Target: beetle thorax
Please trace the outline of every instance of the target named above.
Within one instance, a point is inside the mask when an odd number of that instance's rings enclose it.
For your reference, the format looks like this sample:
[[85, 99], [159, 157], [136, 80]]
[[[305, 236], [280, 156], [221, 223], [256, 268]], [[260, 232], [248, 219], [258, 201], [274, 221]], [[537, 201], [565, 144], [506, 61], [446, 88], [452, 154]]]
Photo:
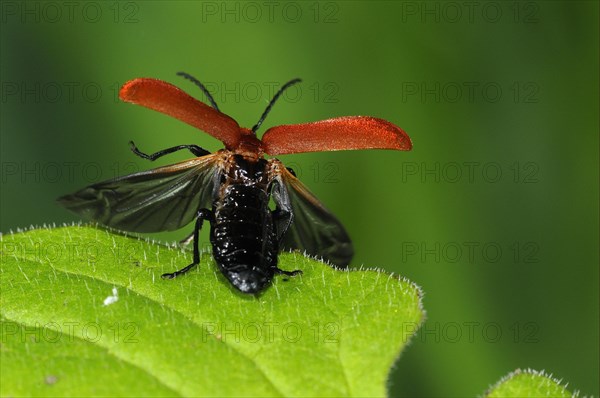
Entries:
[[225, 186], [232, 184], [249, 185], [260, 187], [265, 190], [269, 183], [268, 162], [263, 158], [249, 157], [236, 153], [235, 152], [228, 162], [225, 170], [226, 180]]
[[264, 153], [262, 142], [257, 138], [252, 130], [245, 128], [241, 128], [241, 134], [239, 144], [235, 149], [233, 153], [241, 155], [245, 158], [258, 160], [258, 159], [263, 157]]

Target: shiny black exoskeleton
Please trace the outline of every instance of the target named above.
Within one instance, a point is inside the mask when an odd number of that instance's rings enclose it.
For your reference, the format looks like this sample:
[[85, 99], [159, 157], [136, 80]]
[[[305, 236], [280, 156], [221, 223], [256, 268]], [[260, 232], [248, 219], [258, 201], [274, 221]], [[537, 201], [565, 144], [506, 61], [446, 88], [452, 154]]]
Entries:
[[283, 272], [277, 268], [278, 245], [277, 232], [275, 231], [274, 212], [269, 209], [269, 180], [266, 168], [268, 163], [264, 158], [254, 162], [248, 162], [239, 155], [234, 155], [234, 161], [220, 189], [220, 193], [213, 204], [214, 217], [210, 238], [213, 248], [213, 255], [221, 271], [234, 286], [244, 293], [256, 293], [268, 286], [276, 272]]
[[271, 282], [276, 273], [294, 276], [302, 271], [284, 271], [277, 267], [279, 248], [279, 241], [292, 221], [292, 215], [287, 195], [275, 194], [276, 207], [275, 211], [268, 208], [272, 189], [280, 193], [279, 185], [273, 180], [268, 172], [269, 162], [264, 159], [246, 159], [240, 154], [230, 154], [225, 162], [222, 174], [216, 178], [220, 181], [214, 190], [213, 210], [201, 209], [198, 214], [194, 236], [194, 262], [180, 271], [162, 276], [170, 279], [184, 273], [200, 262], [196, 256], [199, 230], [201, 229], [203, 220], [209, 221], [211, 225], [210, 240], [212, 245], [214, 258], [223, 275], [241, 292], [253, 294], [264, 290]]

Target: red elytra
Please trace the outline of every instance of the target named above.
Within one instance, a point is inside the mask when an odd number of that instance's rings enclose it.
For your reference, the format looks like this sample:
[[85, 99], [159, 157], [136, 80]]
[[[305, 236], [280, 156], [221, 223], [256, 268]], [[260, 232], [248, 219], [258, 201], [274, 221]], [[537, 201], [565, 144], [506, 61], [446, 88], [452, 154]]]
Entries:
[[147, 78], [138, 78], [125, 83], [118, 94], [123, 101], [140, 105], [160, 112], [180, 120], [209, 134], [222, 142], [228, 150], [253, 157], [259, 157], [266, 153], [270, 156], [309, 152], [369, 149], [412, 150], [412, 144], [408, 135], [399, 127], [383, 119], [364, 116], [346, 116], [309, 123], [276, 126], [268, 129], [259, 141], [252, 130], [240, 127], [238, 123], [229, 116], [199, 101], [173, 85], [157, 79]]

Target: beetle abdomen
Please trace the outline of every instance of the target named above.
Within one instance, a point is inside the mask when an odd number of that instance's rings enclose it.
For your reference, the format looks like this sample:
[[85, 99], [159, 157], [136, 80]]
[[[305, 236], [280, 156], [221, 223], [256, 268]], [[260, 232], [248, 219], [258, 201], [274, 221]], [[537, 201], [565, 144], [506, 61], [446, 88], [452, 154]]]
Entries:
[[214, 212], [215, 220], [212, 228], [211, 237], [214, 258], [223, 273], [241, 292], [252, 293], [260, 291], [270, 283], [277, 265], [277, 256], [278, 252], [277, 241], [273, 226], [272, 214], [269, 208], [269, 195], [257, 185], [232, 184], [225, 187], [222, 197], [214, 205]]

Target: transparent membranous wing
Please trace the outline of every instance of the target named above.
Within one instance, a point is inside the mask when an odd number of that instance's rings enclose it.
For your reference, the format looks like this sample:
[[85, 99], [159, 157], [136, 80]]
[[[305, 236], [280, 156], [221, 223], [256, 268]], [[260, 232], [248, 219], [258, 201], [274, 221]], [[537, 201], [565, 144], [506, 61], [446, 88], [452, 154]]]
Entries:
[[72, 194], [58, 198], [60, 204], [85, 219], [92, 220], [120, 230], [145, 233], [175, 230], [181, 228], [191, 222], [200, 208], [212, 206], [213, 194], [216, 179], [220, 171], [223, 158], [222, 153], [216, 153], [175, 164], [129, 175], [94, 184]]

